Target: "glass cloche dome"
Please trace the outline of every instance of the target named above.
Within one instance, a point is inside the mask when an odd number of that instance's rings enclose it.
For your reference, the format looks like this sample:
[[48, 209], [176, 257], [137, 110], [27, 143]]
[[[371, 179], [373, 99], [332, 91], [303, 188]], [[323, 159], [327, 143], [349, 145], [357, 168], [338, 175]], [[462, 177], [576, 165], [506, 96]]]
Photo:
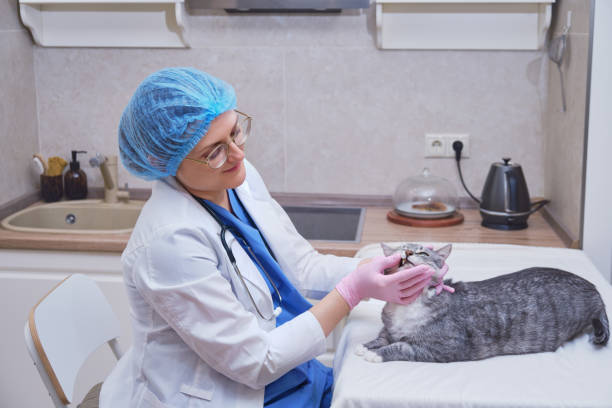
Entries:
[[458, 206], [458, 198], [456, 190], [449, 180], [431, 174], [431, 171], [425, 167], [420, 175], [407, 178], [400, 183], [395, 192], [393, 198], [393, 203], [395, 211], [400, 215], [415, 218], [426, 218], [430, 219], [447, 217], [453, 215]]

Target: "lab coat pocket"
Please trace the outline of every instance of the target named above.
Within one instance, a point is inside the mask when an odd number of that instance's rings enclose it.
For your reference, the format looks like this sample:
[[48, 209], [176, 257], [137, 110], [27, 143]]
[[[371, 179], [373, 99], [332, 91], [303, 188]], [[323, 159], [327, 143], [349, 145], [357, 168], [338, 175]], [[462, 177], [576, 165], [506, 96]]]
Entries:
[[191, 386], [184, 384], [180, 387], [180, 392], [184, 394], [204, 400], [208, 401], [212, 400], [214, 392], [214, 385], [215, 384], [211, 383], [206, 385], [206, 387], [197, 387]]

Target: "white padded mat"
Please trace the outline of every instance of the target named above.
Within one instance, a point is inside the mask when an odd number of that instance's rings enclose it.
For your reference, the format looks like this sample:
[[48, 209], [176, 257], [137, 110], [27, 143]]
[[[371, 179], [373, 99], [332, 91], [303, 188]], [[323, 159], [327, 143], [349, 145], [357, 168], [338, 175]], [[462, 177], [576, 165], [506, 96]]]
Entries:
[[[586, 334], [564, 345], [555, 352], [510, 356], [500, 356], [479, 361], [448, 363], [395, 362], [371, 363], [354, 354], [355, 346], [375, 338], [382, 327], [380, 315], [384, 303], [377, 300], [363, 301], [351, 312], [336, 351], [334, 365], [335, 385], [332, 408], [418, 407], [612, 407], [612, 342], [602, 348], [597, 348], [590, 343]], [[447, 261], [450, 269], [446, 277], [458, 281], [480, 280], [534, 266], [556, 267], [576, 274], [594, 283], [606, 304], [608, 317], [612, 320], [612, 288], [582, 251], [569, 249], [486, 244], [453, 244], [453, 249]], [[360, 250], [356, 256], [365, 257], [383, 254], [378, 245], [368, 245]], [[433, 244], [437, 248], [443, 244]]]

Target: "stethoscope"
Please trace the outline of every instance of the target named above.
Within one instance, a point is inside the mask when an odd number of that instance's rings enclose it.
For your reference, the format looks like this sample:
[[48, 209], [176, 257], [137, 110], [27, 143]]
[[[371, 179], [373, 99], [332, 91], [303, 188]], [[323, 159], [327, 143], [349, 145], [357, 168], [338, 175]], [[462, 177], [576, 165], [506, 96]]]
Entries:
[[[222, 244], [235, 272], [236, 272], [254, 307], [261, 318], [265, 320], [273, 320], [281, 314], [282, 310], [280, 306], [282, 301], [282, 297], [277, 287], [248, 244], [246, 240], [238, 230], [224, 223], [214, 212], [204, 200], [194, 196], [195, 199], [202, 205], [221, 227], [220, 237]], [[240, 238], [248, 251], [268, 280], [273, 287], [278, 297], [279, 306], [274, 309], [272, 316], [266, 317], [262, 314], [257, 305], [248, 288], [241, 272], [237, 265], [232, 249], [229, 246], [226, 241], [225, 236], [226, 231], [230, 231], [238, 241]]]

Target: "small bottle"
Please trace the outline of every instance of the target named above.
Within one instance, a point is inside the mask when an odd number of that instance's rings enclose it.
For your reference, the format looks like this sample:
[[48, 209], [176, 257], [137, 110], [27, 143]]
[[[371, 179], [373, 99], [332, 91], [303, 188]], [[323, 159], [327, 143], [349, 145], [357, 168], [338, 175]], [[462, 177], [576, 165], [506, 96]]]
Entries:
[[80, 169], [80, 164], [77, 160], [77, 153], [88, 153], [85, 151], [78, 151], [72, 150], [72, 160], [70, 163], [70, 170], [65, 173], [64, 180], [64, 188], [67, 199], [82, 199], [86, 198], [88, 192], [87, 185], [87, 178], [85, 172]]

